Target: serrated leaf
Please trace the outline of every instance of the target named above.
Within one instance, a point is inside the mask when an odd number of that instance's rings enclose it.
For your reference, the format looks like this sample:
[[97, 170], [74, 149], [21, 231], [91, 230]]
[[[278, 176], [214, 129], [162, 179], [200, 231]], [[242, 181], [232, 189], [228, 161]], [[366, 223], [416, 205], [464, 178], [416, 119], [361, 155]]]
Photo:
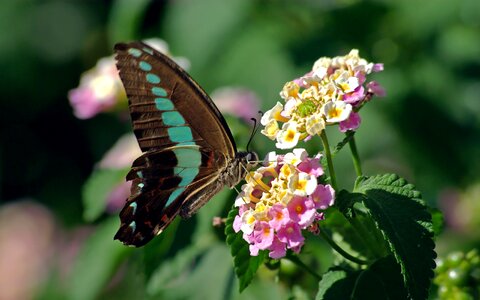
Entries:
[[249, 285], [260, 265], [262, 264], [266, 257], [267, 251], [260, 251], [258, 256], [251, 256], [248, 243], [243, 238], [241, 233], [236, 233], [233, 228], [233, 224], [235, 217], [238, 213], [238, 209], [236, 208], [229, 212], [226, 222], [225, 232], [227, 245], [230, 247], [231, 253], [234, 259], [234, 266], [235, 272], [239, 281], [239, 291], [241, 292]]
[[83, 215], [85, 220], [91, 222], [98, 218], [105, 210], [107, 202], [107, 198], [112, 189], [125, 181], [126, 169], [98, 169], [93, 172], [86, 182], [83, 187], [82, 195], [84, 207]]
[[[407, 291], [403, 283], [403, 279], [400, 272], [400, 267], [393, 256], [391, 255], [380, 259], [371, 265], [368, 269], [364, 271], [368, 276], [359, 277], [357, 283], [357, 287], [353, 295], [355, 299], [379, 299], [400, 300], [407, 299]], [[370, 295], [362, 298], [363, 292], [370, 292]], [[380, 297], [380, 290], [384, 292], [384, 296]], [[378, 296], [376, 297], [371, 295], [372, 291]], [[364, 283], [363, 279], [368, 279]], [[372, 288], [368, 288], [369, 284]]]
[[74, 265], [71, 278], [69, 278], [68, 299], [79, 300], [97, 299], [100, 292], [112, 277], [121, 262], [125, 256], [131, 253], [132, 249], [123, 245], [117, 241], [113, 241], [113, 237], [119, 225], [119, 221], [117, 217], [113, 217], [100, 224], [96, 230], [87, 240], [80, 251]]
[[360, 273], [359, 271], [353, 272], [345, 270], [339, 269], [333, 269], [324, 274], [321, 279], [319, 283], [319, 289], [316, 296], [315, 300], [327, 300], [346, 299], [350, 299], [350, 295], [354, 288], [356, 280]]
[[355, 192], [361, 192], [367, 196], [363, 199], [363, 204], [382, 233], [401, 268], [404, 283], [412, 299], [424, 299], [428, 296], [428, 292], [435, 265], [434, 259], [436, 255], [434, 249], [432, 220], [425, 204], [421, 197], [420, 192], [416, 190], [412, 184], [394, 174], [389, 174], [370, 177], [362, 177], [357, 180]]
[[404, 286], [399, 266], [391, 255], [378, 260], [367, 269], [359, 271], [347, 269], [342, 269], [338, 267], [332, 269], [323, 275], [322, 279], [319, 283], [319, 290], [316, 297], [317, 300], [322, 299], [357, 299], [382, 300], [386, 299], [393, 300], [400, 300], [407, 299], [407, 292]]
[[351, 193], [345, 190], [340, 190], [342, 191], [338, 192], [335, 198], [335, 205], [340, 211], [341, 212], [348, 217], [352, 217], [352, 208], [355, 203], [360, 202], [363, 200], [364, 195], [359, 193]]

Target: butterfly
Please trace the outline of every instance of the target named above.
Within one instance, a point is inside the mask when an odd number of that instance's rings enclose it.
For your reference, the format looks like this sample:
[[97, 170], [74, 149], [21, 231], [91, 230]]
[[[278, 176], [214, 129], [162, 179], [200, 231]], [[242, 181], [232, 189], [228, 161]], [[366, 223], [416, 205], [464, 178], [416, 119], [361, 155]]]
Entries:
[[254, 151], [239, 152], [226, 122], [218, 109], [202, 88], [179, 66], [171, 59], [142, 42], [118, 43], [114, 47], [116, 54], [116, 65], [128, 98], [130, 114], [135, 135], [143, 154], [134, 161], [125, 180], [132, 181], [131, 194], [120, 214], [121, 225], [114, 238], [126, 244], [138, 247], [144, 245], [166, 228], [177, 215], [187, 219], [195, 213], [225, 186], [232, 188], [257, 164], [258, 156]]

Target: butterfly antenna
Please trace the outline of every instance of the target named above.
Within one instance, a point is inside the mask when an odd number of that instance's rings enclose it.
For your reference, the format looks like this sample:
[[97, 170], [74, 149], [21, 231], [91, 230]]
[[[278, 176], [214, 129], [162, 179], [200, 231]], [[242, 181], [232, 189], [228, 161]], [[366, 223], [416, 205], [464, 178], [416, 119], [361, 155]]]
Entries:
[[[251, 135], [246, 148], [248, 153], [249, 152], [250, 152], [249, 148], [251, 141], [252, 143], [253, 138], [256, 134], [258, 130], [260, 127], [260, 123], [258, 123], [256, 118], [251, 118], [254, 124]], [[262, 111], [258, 111], [259, 115], [260, 113], [260, 118], [263, 117], [263, 113]]]
[[250, 151], [249, 147], [254, 136], [257, 130], [257, 120], [255, 118], [251, 118], [251, 121], [252, 119], [254, 125], [252, 131], [252, 132], [246, 147], [247, 152], [251, 152]]

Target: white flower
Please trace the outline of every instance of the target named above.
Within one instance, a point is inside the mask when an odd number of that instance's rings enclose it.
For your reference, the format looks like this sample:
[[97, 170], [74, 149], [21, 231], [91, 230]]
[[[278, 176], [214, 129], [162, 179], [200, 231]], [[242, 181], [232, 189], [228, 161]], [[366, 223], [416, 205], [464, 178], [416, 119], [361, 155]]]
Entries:
[[325, 127], [325, 122], [321, 115], [317, 114], [312, 114], [314, 115], [309, 116], [306, 121], [306, 131], [310, 136], [322, 134], [321, 133]]
[[285, 163], [290, 164], [296, 166], [308, 157], [308, 154], [305, 149], [301, 148], [296, 148], [291, 152], [287, 153], [284, 157], [284, 161]]
[[253, 210], [249, 209], [250, 210], [246, 210], [241, 216], [242, 221], [241, 230], [243, 233], [247, 234], [247, 235], [252, 233], [256, 222], [255, 215]]
[[261, 119], [261, 124], [265, 126], [268, 123], [272, 120], [277, 120], [281, 121], [285, 119], [286, 122], [286, 119], [280, 115], [283, 109], [283, 105], [279, 102], [277, 102], [275, 106], [271, 109], [265, 112]]
[[280, 91], [280, 95], [283, 99], [288, 100], [292, 98], [296, 98], [298, 96], [298, 92], [300, 88], [295, 82], [291, 81], [288, 81], [284, 86], [281, 92]]
[[334, 123], [338, 123], [347, 119], [352, 111], [352, 106], [342, 101], [330, 101], [325, 104], [321, 109], [322, 114], [326, 117], [326, 122], [331, 124]]
[[317, 179], [315, 176], [302, 172], [293, 175], [289, 178], [288, 185], [289, 191], [295, 195], [301, 196], [305, 196], [310, 195], [314, 192], [317, 186]]
[[336, 75], [335, 82], [341, 89], [344, 93], [348, 93], [352, 92], [359, 86], [359, 82], [357, 77], [353, 76], [352, 77], [348, 71], [342, 71], [338, 70], [335, 75]]
[[269, 139], [274, 140], [275, 140], [276, 137], [279, 130], [278, 122], [276, 120], [272, 119], [270, 119], [265, 125], [264, 123], [265, 128], [261, 130], [261, 133], [269, 138]]
[[293, 122], [288, 122], [283, 124], [281, 131], [277, 134], [277, 140], [276, 147], [280, 149], [288, 149], [292, 148], [296, 146], [299, 140], [300, 136], [300, 134], [298, 130], [298, 125], [297, 123], [292, 121]]

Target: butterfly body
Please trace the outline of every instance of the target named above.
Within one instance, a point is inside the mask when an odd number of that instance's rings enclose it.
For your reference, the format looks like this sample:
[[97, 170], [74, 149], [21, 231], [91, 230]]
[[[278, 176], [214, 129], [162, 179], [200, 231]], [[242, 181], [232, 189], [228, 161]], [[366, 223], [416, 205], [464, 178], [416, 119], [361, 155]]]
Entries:
[[126, 179], [132, 182], [131, 194], [120, 214], [121, 226], [115, 237], [127, 245], [142, 246], [164, 230], [178, 214], [183, 217], [190, 217], [225, 186], [234, 187], [256, 163], [258, 156], [252, 152], [237, 152], [234, 140], [223, 117], [208, 96], [192, 78], [169, 58], [139, 41], [127, 44], [117, 44], [115, 47], [118, 70], [127, 93], [134, 132], [140, 147], [144, 153], [133, 162], [131, 171], [127, 175]]

